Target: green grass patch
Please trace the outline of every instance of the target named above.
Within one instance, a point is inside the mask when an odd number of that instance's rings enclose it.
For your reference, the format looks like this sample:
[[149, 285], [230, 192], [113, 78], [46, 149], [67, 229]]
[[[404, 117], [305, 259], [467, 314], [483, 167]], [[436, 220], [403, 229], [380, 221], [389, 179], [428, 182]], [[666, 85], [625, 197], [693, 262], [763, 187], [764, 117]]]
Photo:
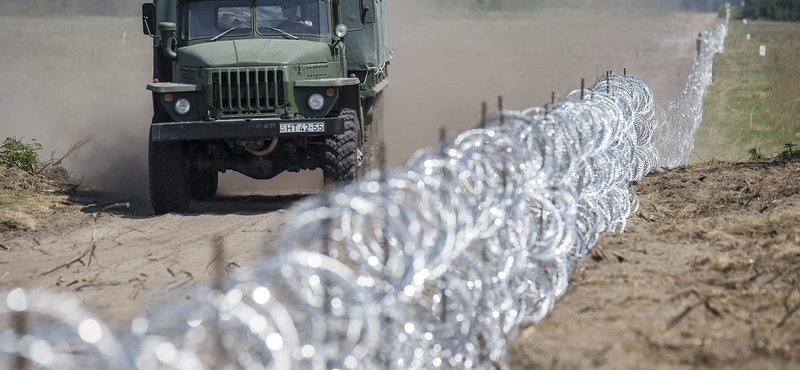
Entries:
[[[800, 24], [762, 21], [751, 21], [746, 24], [737, 19], [730, 22], [729, 33], [725, 43], [725, 51], [715, 57], [715, 78], [705, 97], [703, 120], [698, 130], [693, 159], [747, 160], [754, 151], [764, 156], [774, 156], [784, 151], [787, 143], [800, 143], [800, 65]], [[759, 49], [762, 44], [766, 47], [766, 56], [760, 56]]]

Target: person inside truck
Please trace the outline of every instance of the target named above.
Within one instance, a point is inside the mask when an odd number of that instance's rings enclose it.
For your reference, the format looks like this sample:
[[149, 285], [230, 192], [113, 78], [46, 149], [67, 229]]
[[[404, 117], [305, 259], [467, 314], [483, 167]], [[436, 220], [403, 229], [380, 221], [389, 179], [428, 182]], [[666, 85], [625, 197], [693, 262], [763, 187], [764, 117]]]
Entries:
[[283, 15], [287, 19], [276, 25], [277, 28], [290, 32], [294, 31], [299, 32], [308, 31], [309, 29], [313, 29], [313, 23], [309, 20], [300, 18], [298, 14], [298, 5], [297, 0], [283, 0], [281, 3], [281, 7]]

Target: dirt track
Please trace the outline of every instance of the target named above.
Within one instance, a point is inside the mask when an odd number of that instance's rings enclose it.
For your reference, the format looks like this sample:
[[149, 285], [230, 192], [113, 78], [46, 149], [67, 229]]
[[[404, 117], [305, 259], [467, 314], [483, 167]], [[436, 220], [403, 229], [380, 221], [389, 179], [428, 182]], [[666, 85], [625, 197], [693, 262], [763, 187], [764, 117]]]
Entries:
[[[736, 296], [724, 284], [751, 277], [755, 267], [741, 263], [746, 256], [769, 267], [770, 248], [753, 256], [743, 251], [745, 240], [778, 240], [797, 247], [797, 190], [763, 213], [754, 212], [758, 199], [750, 207], [728, 208], [742, 187], [723, 200], [713, 186], [705, 193], [695, 191], [705, 185], [729, 186], [743, 171], [752, 171], [745, 182], [752, 193], [772, 178], [787, 178], [779, 167], [755, 168], [713, 164], [678, 169], [649, 179], [638, 186], [643, 199], [641, 216], [634, 217], [626, 234], [604, 236], [595, 255], [575, 276], [575, 282], [545, 322], [524, 329], [515, 345], [514, 368], [676, 368], [744, 363], [749, 367], [785, 368], [798, 351], [798, 320], [788, 316], [780, 330], [745, 330], [744, 321], [763, 322], [763, 329], [781, 320], [783, 307], [739, 306], [754, 299], [779, 299], [790, 283], [782, 281], [786, 273], [772, 281], [773, 296]], [[582, 76], [589, 81], [606, 69], [626, 69], [650, 82], [661, 105], [668, 103], [684, 84], [694, 52], [694, 35], [718, 21], [713, 15], [679, 15], [640, 20], [544, 18], [504, 21], [419, 18], [417, 2], [389, 2], [393, 41], [398, 53], [390, 69], [391, 85], [387, 94], [387, 138], [391, 163], [398, 164], [417, 148], [433, 144], [441, 125], [455, 131], [469, 128], [477, 120], [481, 100], [492, 102], [502, 93], [510, 109], [545, 104], [553, 90], [560, 94], [578, 86]], [[286, 210], [297, 196], [228, 196], [193, 206], [190, 214], [153, 217], [145, 202], [133, 198], [130, 209], [114, 209], [92, 220], [97, 211], [121, 198], [85, 191], [74, 195], [35, 232], [3, 231], [0, 244], [11, 250], [0, 250], [0, 289], [21, 286], [45, 288], [78, 296], [116, 330], [124, 331], [133, 315], [160, 300], [184, 298], [172, 295], [176, 288], [206, 282], [212, 274], [213, 237], [221, 236], [226, 247], [226, 263], [230, 269], [246, 268], [269, 251], [287, 217]], [[84, 149], [75, 172], [107, 190], [116, 183], [132, 187], [122, 194], [142, 196], [143, 152], [120, 155], [102, 139], [115, 131], [105, 128], [101, 137]], [[126, 113], [138, 124], [148, 121], [147, 97], [143, 87], [149, 75], [140, 65], [125, 81], [142, 81], [122, 88], [142, 105]], [[99, 124], [120, 129], [115, 143], [130, 141], [133, 147], [144, 148], [130, 122], [104, 119]], [[96, 251], [89, 267], [79, 263], [41, 275], [83, 252], [95, 236]], [[57, 114], [44, 117], [36, 128], [57, 137], [63, 128], [54, 118]], [[73, 138], [98, 129], [85, 121], [67, 125]], [[305, 182], [305, 191], [313, 191], [318, 178], [287, 176], [287, 183]], [[102, 172], [82, 171], [99, 157], [105, 158]], [[258, 183], [230, 184], [227, 189], [263, 189]], [[789, 231], [769, 232], [777, 216]], [[37, 86], [27, 94], [50, 96], [46, 86]], [[781, 274], [779, 270], [757, 277], [753, 285]], [[18, 134], [19, 127], [4, 126], [3, 136]], [[18, 108], [37, 113], [36, 108], [18, 100]], [[798, 293], [790, 293], [784, 300], [794, 306]], [[285, 188], [272, 187], [265, 194], [286, 193]], [[147, 63], [149, 56], [136, 54], [135, 61]], [[131, 102], [123, 99], [112, 103], [114, 109]], [[742, 234], [737, 225], [745, 225], [753, 231]], [[679, 320], [675, 320], [687, 306], [692, 308]], [[795, 256], [792, 248], [777, 254]], [[683, 203], [692, 194], [703, 198]], [[719, 326], [737, 327], [727, 332]], [[137, 51], [149, 52], [146, 44]]]
[[[79, 192], [68, 201], [72, 205], [45, 219], [39, 232], [5, 232], [0, 242], [10, 250], [0, 257], [5, 264], [0, 268], [11, 273], [1, 282], [4, 287], [21, 286], [38, 287], [75, 294], [96, 311], [115, 329], [124, 330], [134, 316], [143, 309], [142, 303], [147, 299], [151, 304], [164, 299], [174, 299], [171, 293], [181, 286], [207, 282], [214, 272], [212, 261], [217, 257], [212, 243], [215, 237], [221, 237], [226, 248], [225, 260], [228, 269], [246, 268], [255, 260], [265, 256], [285, 221], [286, 209], [296, 197], [260, 197], [232, 196], [205, 203], [193, 208], [195, 214], [152, 217], [148, 208], [134, 203], [131, 208], [117, 207], [99, 215], [95, 227], [94, 214], [110, 204], [107, 199], [95, 199]], [[88, 255], [79, 262], [49, 272], [90, 248], [94, 239], [95, 251], [91, 260]]]

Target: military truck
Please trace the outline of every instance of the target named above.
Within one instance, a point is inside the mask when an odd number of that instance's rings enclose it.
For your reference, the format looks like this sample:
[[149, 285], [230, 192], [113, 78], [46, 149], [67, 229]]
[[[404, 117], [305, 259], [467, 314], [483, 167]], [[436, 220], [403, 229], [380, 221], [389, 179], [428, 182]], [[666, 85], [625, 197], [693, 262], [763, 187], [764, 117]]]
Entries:
[[153, 115], [149, 135], [149, 181], [152, 206], [156, 214], [186, 212], [192, 200], [202, 200], [216, 195], [219, 173], [233, 170], [255, 179], [270, 179], [285, 171], [322, 169], [325, 184], [357, 179], [376, 164], [382, 138], [383, 92], [388, 84], [388, 67], [394, 51], [389, 40], [384, 0], [156, 0], [142, 5], [144, 34], [153, 38], [153, 82], [146, 86], [152, 94]]

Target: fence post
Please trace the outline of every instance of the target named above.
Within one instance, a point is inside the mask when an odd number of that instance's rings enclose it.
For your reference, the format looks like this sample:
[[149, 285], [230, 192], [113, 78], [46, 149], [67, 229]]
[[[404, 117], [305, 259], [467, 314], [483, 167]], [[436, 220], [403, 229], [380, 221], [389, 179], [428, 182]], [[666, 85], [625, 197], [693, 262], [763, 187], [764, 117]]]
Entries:
[[499, 95], [498, 98], [498, 110], [500, 114], [500, 125], [503, 125], [504, 123], [503, 104], [503, 99], [502, 95]]
[[[20, 339], [26, 335], [28, 331], [28, 319], [26, 311], [20, 311], [12, 315], [13, 324], [13, 329], [17, 336]], [[12, 364], [11, 368], [14, 370], [31, 370], [31, 364], [29, 360], [23, 356], [19, 348], [17, 356], [12, 356]], [[17, 339], [17, 343], [19, 343], [19, 339]]]
[[582, 78], [581, 81], [581, 85], [580, 100], [584, 100], [585, 94], [585, 78]]
[[487, 102], [483, 101], [481, 105], [481, 118], [479, 128], [484, 129], [486, 126], [487, 106]]

